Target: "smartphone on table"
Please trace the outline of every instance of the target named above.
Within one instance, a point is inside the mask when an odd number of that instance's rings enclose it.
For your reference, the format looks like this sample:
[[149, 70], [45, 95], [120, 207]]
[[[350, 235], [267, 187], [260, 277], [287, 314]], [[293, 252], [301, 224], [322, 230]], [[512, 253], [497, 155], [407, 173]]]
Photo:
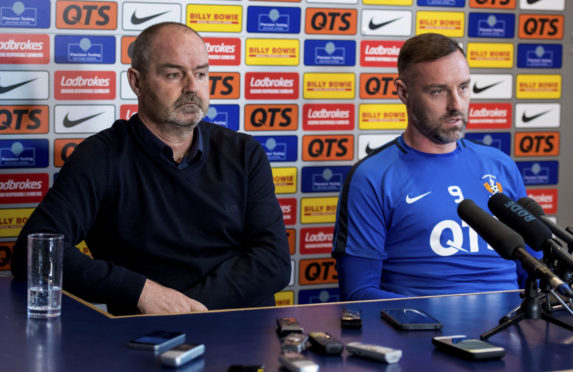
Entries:
[[437, 336], [432, 338], [432, 342], [438, 350], [466, 359], [471, 360], [500, 359], [505, 355], [505, 349], [494, 345], [488, 342], [477, 339], [471, 339], [464, 335], [454, 335], [452, 336]]
[[135, 338], [131, 340], [127, 343], [127, 346], [134, 349], [151, 350], [155, 352], [160, 352], [172, 348], [185, 342], [186, 333], [171, 331], [157, 330]]
[[393, 309], [385, 309], [381, 311], [381, 316], [396, 328], [404, 330], [438, 330], [442, 328], [442, 323], [424, 311], [419, 309], [405, 308], [397, 308]]

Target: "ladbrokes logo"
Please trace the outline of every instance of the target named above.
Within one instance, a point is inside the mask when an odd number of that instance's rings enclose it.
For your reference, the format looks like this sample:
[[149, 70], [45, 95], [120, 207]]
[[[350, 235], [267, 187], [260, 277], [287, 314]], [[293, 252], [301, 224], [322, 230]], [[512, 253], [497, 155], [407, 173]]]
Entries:
[[352, 160], [354, 152], [354, 136], [350, 135], [326, 135], [322, 136], [303, 136], [303, 161], [325, 161], [348, 160]]
[[203, 4], [189, 4], [187, 7], [187, 15], [186, 17], [187, 25], [191, 27], [195, 30], [201, 32], [205, 31], [210, 32], [240, 32], [242, 23], [242, 7], [240, 6], [207, 5]]
[[401, 48], [405, 41], [382, 41], [362, 40], [360, 44], [360, 65], [364, 67], [388, 67], [393, 68], [397, 67], [397, 59]]
[[329, 284], [338, 282], [338, 275], [336, 269], [336, 261], [331, 258], [324, 258], [326, 259], [300, 260], [299, 281], [300, 285]]
[[508, 129], [511, 127], [512, 119], [512, 103], [470, 103], [469, 112], [469, 119], [467, 127], [469, 129]]
[[516, 0], [469, 0], [470, 7], [475, 8], [484, 8], [505, 9], [515, 9], [516, 5]]
[[121, 105], [120, 108], [120, 117], [118, 118], [122, 119], [129, 120], [130, 117], [138, 111], [138, 105], [134, 104], [128, 104], [126, 105]]
[[304, 73], [304, 98], [309, 99], [352, 99], [355, 95], [355, 75], [352, 73]]
[[515, 151], [515, 156], [558, 156], [559, 152], [560, 132], [517, 132], [515, 135], [515, 143], [514, 147]]
[[355, 108], [354, 104], [303, 104], [303, 130], [352, 130], [355, 126], [354, 118]]
[[116, 92], [116, 77], [115, 72], [111, 71], [55, 71], [55, 98], [59, 100], [100, 100], [114, 99]]
[[265, 131], [270, 130], [274, 131], [295, 130], [298, 128], [298, 105], [294, 104], [287, 105], [245, 105], [245, 130], [252, 131]]
[[543, 209], [546, 214], [553, 214], [557, 213], [558, 195], [558, 189], [527, 189], [527, 196], [535, 200]]
[[117, 2], [81, 1], [66, 1], [60, 0], [56, 2], [56, 27], [59, 29], [86, 29], [109, 30], [113, 30], [117, 28]]
[[292, 225], [296, 224], [297, 208], [296, 210], [297, 202], [297, 198], [279, 198], [278, 200], [281, 210], [283, 214], [283, 218], [285, 225]]
[[239, 98], [240, 92], [240, 74], [231, 72], [209, 72], [210, 88], [210, 99], [234, 99]]
[[297, 183], [297, 168], [292, 167], [278, 168], [272, 167], [272, 175], [275, 188], [275, 194], [296, 193]]
[[34, 209], [32, 208], [25, 208], [21, 209], [0, 209], [0, 237], [17, 237], [25, 224], [32, 213]]
[[562, 79], [561, 75], [524, 75], [520, 74], [517, 75], [516, 88], [516, 97], [520, 99], [561, 99]]
[[46, 173], [36, 173], [32, 174], [14, 174], [0, 175], [0, 204], [23, 203], [38, 203], [43, 199], [49, 188], [49, 175]]
[[291, 73], [287, 72], [282, 73], [262, 72], [247, 72], [245, 75], [245, 97], [248, 99], [297, 99], [299, 95], [299, 75], [295, 72]]
[[288, 40], [266, 39], [247, 39], [246, 44], [246, 65], [276, 65], [295, 66], [299, 64], [299, 57], [300, 51], [299, 40], [293, 39]]
[[462, 12], [445, 12], [423, 11], [418, 11], [416, 15], [416, 34], [427, 33], [440, 33], [447, 36], [454, 37], [464, 37], [464, 20], [465, 14]]
[[338, 197], [321, 197], [317, 198], [303, 198], [301, 201], [301, 223], [305, 224], [308, 223], [334, 223], [335, 221], [337, 207]]
[[235, 66], [240, 64], [241, 58], [241, 42], [239, 38], [218, 38], [206, 37], [204, 40], [209, 56], [209, 65], [220, 65]]
[[362, 73], [360, 76], [360, 98], [369, 99], [398, 99], [398, 97], [395, 82], [398, 77], [398, 74], [378, 74]]
[[359, 129], [405, 129], [407, 125], [407, 118], [406, 107], [402, 104], [360, 104], [359, 109]]
[[306, 19], [305, 32], [308, 34], [327, 34], [350, 35], [355, 35], [357, 30], [357, 10], [353, 9], [339, 9], [317, 8], [306, 8]]
[[327, 254], [332, 251], [333, 237], [333, 227], [317, 227], [315, 228], [301, 228], [300, 254]]
[[54, 167], [62, 167], [65, 162], [75, 149], [77, 145], [83, 141], [83, 138], [76, 139], [56, 139], [54, 142]]
[[0, 106], [0, 134], [25, 134], [29, 133], [33, 134], [48, 133], [49, 107], [46, 105], [33, 105], [29, 106], [23, 105], [21, 106]]
[[542, 15], [520, 14], [519, 19], [519, 38], [526, 39], [563, 39], [564, 27], [564, 15]]
[[45, 64], [49, 63], [49, 56], [50, 45], [49, 36], [45, 34], [0, 34], [0, 64]]
[[510, 43], [468, 43], [467, 55], [469, 66], [472, 68], [509, 68], [513, 67], [514, 53], [514, 45]]

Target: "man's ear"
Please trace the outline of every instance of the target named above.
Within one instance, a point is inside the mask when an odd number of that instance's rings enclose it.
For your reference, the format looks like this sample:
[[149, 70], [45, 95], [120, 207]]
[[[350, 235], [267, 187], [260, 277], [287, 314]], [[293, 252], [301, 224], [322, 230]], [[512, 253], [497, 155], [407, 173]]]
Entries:
[[395, 84], [398, 96], [402, 102], [402, 103], [407, 104], [408, 100], [408, 96], [407, 87], [406, 83], [402, 80], [398, 78], [398, 79], [395, 80]]
[[137, 70], [131, 67], [130, 67], [127, 72], [127, 76], [129, 84], [132, 90], [136, 95], [138, 97], [140, 97], [141, 91], [141, 75], [140, 71]]

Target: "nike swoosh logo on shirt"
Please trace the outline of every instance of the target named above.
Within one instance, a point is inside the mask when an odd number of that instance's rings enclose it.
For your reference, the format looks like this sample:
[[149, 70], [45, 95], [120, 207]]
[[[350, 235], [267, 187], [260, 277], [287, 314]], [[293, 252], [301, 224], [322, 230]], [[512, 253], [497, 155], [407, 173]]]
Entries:
[[549, 111], [542, 112], [538, 114], [531, 116], [527, 116], [525, 112], [524, 112], [522, 116], [522, 120], [525, 124], [526, 123], [535, 119], [550, 112], [552, 110], [547, 110]]
[[415, 197], [410, 197], [408, 194], [406, 197], [406, 202], [407, 204], [411, 204], [414, 203], [423, 198], [431, 193], [431, 191], [417, 196]]
[[166, 11], [161, 13], [154, 14], [146, 17], [140, 18], [136, 16], [136, 11], [133, 12], [131, 19], [131, 23], [135, 25], [138, 25], [148, 21], [152, 19], [160, 16], [169, 12], [170, 11]]
[[489, 89], [493, 87], [502, 83], [502, 81], [499, 81], [497, 82], [486, 86], [480, 87], [477, 86], [477, 83], [474, 83], [473, 89], [473, 93], [475, 93], [477, 94]]
[[17, 88], [35, 80], [37, 79], [33, 79], [26, 81], [22, 82], [7, 86], [1, 86], [0, 84], [0, 94], [6, 93]]
[[402, 18], [396, 18], [395, 19], [384, 22], [377, 24], [374, 23], [372, 19], [370, 21], [368, 26], [370, 30], [375, 30], [392, 23], [397, 21]]
[[70, 120], [68, 117], [69, 113], [67, 113], [63, 120], [63, 126], [66, 128], [71, 128], [80, 124], [86, 121], [98, 116], [102, 114], [104, 112], [101, 112], [96, 114], [74, 120]]

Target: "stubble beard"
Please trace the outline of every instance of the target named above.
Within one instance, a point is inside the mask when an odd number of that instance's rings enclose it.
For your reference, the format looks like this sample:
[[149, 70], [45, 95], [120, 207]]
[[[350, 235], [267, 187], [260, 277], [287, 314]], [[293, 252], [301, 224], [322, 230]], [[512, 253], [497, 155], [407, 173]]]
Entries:
[[[151, 116], [154, 122], [172, 127], [172, 128], [182, 130], [194, 129], [197, 124], [206, 116], [206, 106], [202, 99], [196, 95], [182, 95], [169, 107], [165, 107], [158, 110], [151, 109], [154, 105], [152, 100], [143, 99], [144, 107], [150, 108], [148, 115]], [[191, 106], [187, 105], [192, 102]]]
[[[439, 144], [446, 144], [455, 142], [464, 136], [468, 120], [467, 115], [459, 111], [451, 111], [446, 113], [436, 120], [433, 120], [426, 116], [425, 112], [421, 109], [415, 106], [413, 109], [414, 116], [413, 124], [421, 133], [433, 142]], [[446, 127], [446, 122], [455, 116], [461, 118], [462, 123], [462, 127]]]

